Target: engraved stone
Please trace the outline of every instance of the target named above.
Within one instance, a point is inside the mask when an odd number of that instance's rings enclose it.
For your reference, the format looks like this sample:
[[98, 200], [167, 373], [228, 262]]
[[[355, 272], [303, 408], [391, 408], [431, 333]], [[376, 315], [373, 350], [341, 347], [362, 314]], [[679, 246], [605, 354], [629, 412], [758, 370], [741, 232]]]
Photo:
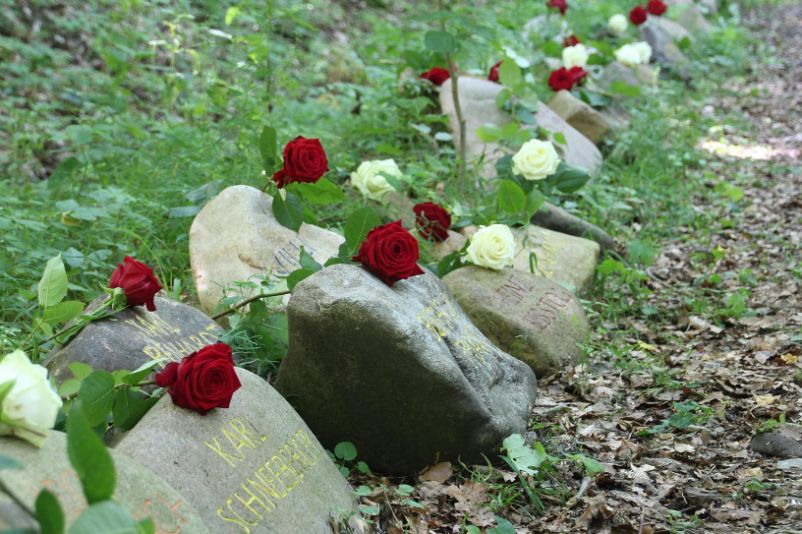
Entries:
[[236, 369], [243, 386], [234, 395], [229, 409], [214, 409], [204, 416], [176, 407], [168, 396], [160, 400], [136, 426], [122, 438], [117, 449], [146, 466], [183, 494], [200, 513], [210, 530], [216, 533], [331, 533], [330, 520], [347, 519], [353, 512], [354, 502], [351, 489], [326, 452], [304, 422], [286, 401], [264, 380], [244, 369]]
[[[297, 233], [279, 224], [272, 212], [272, 197], [254, 188], [242, 184], [227, 188], [205, 206], [194, 219], [189, 234], [190, 263], [202, 309], [210, 313], [214, 311], [233, 282], [251, 280], [269, 275], [284, 276], [300, 267], [298, 262], [301, 246], [321, 264], [336, 254], [344, 238], [333, 232], [313, 225], [303, 224]], [[225, 295], [240, 294], [235, 290]]]
[[483, 454], [494, 460], [503, 439], [513, 433], [524, 432], [536, 394], [536, 377], [528, 366], [497, 348], [474, 326], [438, 278], [429, 272], [398, 282], [391, 288], [359, 266], [338, 264], [318, 272], [297, 285], [288, 304], [289, 350], [280, 367], [276, 387], [291, 402], [325, 445], [332, 446], [342, 440], [352, 441], [371, 469], [390, 474], [411, 474], [440, 460], [484, 462]]
[[[0, 469], [0, 481], [21, 501], [31, 509], [41, 489], [47, 489], [55, 494], [64, 510], [67, 523], [71, 525], [87, 507], [79, 478], [69, 463], [66, 447], [66, 434], [52, 430], [42, 447], [38, 449], [16, 438], [0, 437], [0, 453], [18, 460], [25, 467], [21, 470], [15, 469]], [[205, 525], [200, 515], [188, 499], [155, 474], [119, 451], [111, 450], [117, 478], [114, 499], [131, 513], [134, 519], [153, 518], [158, 533], [179, 532], [206, 534], [210, 532]], [[5, 515], [5, 504], [0, 498], [0, 528], [21, 527], [26, 526], [26, 520], [12, 511], [12, 515]], [[153, 453], [163, 450], [161, 446], [151, 451], [151, 459], [159, 455]]]
[[[501, 127], [512, 121], [511, 117], [496, 106], [496, 97], [504, 86], [485, 80], [461, 76], [459, 80], [459, 98], [466, 124], [466, 157], [470, 160], [482, 159], [482, 174], [487, 177], [495, 176], [495, 163], [506, 154], [512, 152], [495, 143], [483, 143], [475, 132], [481, 125], [490, 124]], [[596, 146], [578, 131], [552, 111], [548, 106], [540, 104], [534, 117], [536, 124], [552, 134], [562, 133], [565, 137], [566, 145], [555, 144], [558, 150], [563, 152], [563, 158], [569, 165], [582, 168], [594, 175], [598, 172], [602, 163], [601, 154]], [[440, 87], [440, 101], [442, 112], [448, 116], [450, 127], [454, 136], [455, 147], [459, 147], [459, 127], [453, 102], [450, 79]]]
[[[127, 308], [110, 318], [92, 322], [82, 329], [80, 333], [64, 346], [51, 352], [45, 363], [58, 383], [72, 376], [67, 366], [74, 361], [86, 363], [94, 368], [112, 371], [122, 369], [132, 370], [149, 361], [164, 358], [175, 361], [209, 344], [216, 343], [223, 329], [203, 313], [188, 305], [158, 296], [155, 300], [157, 311], [149, 312], [142, 307]], [[90, 310], [107, 297], [103, 296], [90, 304]]]
[[539, 378], [558, 371], [578, 360], [582, 353], [580, 343], [584, 342], [590, 332], [588, 323], [579, 301], [574, 295], [556, 283], [533, 274], [512, 269], [497, 271], [474, 266], [469, 266], [453, 271], [444, 277], [443, 281], [478, 328], [498, 347], [529, 365]]
[[562, 90], [555, 93], [548, 102], [548, 107], [564, 120], [587, 138], [595, 143], [599, 143], [610, 128], [609, 124], [605, 118], [601, 113], [582, 101], [573, 96], [571, 92]]

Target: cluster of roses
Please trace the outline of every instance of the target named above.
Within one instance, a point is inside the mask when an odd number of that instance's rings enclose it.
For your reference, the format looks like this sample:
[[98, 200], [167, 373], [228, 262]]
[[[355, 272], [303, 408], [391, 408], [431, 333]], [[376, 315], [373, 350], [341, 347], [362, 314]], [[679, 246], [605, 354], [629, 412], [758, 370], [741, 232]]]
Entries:
[[667, 10], [666, 4], [660, 0], [649, 0], [646, 5], [637, 5], [629, 12], [629, 20], [636, 26], [643, 24], [647, 20], [648, 15], [659, 16], [663, 15]]

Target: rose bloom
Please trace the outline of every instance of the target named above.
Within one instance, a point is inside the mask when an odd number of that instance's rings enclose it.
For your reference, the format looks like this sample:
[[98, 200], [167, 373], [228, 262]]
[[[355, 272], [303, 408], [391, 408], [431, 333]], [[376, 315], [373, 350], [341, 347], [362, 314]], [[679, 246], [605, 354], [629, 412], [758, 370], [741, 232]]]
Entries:
[[564, 39], [563, 41], [563, 45], [565, 48], [575, 46], [581, 43], [580, 39], [575, 35], [572, 34]]
[[377, 160], [365, 161], [360, 164], [356, 171], [350, 174], [351, 184], [355, 187], [366, 197], [375, 200], [381, 200], [383, 196], [395, 188], [379, 173], [383, 173], [400, 179], [403, 175], [401, 171], [393, 159], [387, 159], [385, 160]]
[[568, 8], [567, 1], [565, 0], [549, 0], [546, 7], [559, 10], [561, 15], [565, 15]]
[[627, 44], [622, 46], [614, 52], [616, 59], [620, 62], [630, 66], [637, 65], [642, 63], [642, 57], [641, 50], [632, 44]]
[[646, 9], [640, 5], [635, 7], [630, 11], [629, 15], [629, 19], [633, 24], [637, 26], [643, 24], [647, 19], [648, 14]]
[[515, 239], [509, 227], [503, 224], [495, 224], [480, 228], [471, 238], [464, 257], [471, 263], [477, 266], [484, 267], [496, 270], [501, 270], [508, 266], [512, 265], [516, 252], [516, 246]]
[[426, 239], [430, 239], [439, 242], [445, 241], [448, 237], [448, 230], [451, 225], [451, 216], [449, 212], [437, 204], [430, 202], [416, 204], [413, 208], [416, 218], [416, 226], [420, 234]]
[[649, 14], [657, 16], [663, 15], [667, 10], [667, 6], [663, 1], [659, 0], [650, 0], [647, 5], [647, 10]]
[[569, 91], [587, 75], [583, 68], [577, 66], [570, 69], [562, 67], [553, 71], [550, 75], [548, 81], [550, 88], [554, 91], [567, 90]]
[[417, 264], [419, 257], [419, 248], [417, 240], [404, 228], [399, 220], [372, 229], [361, 244], [357, 255], [353, 259], [359, 262], [369, 271], [383, 281], [389, 286], [393, 286], [395, 282], [409, 278], [413, 276], [424, 274], [424, 272]]
[[152, 312], [156, 310], [154, 296], [163, 288], [149, 266], [129, 256], [124, 256], [124, 264], [119, 264], [110, 277], [109, 288], [122, 288], [129, 306], [146, 306], [147, 310]]
[[608, 26], [613, 33], [620, 35], [626, 32], [629, 24], [627, 19], [625, 15], [621, 14], [616, 14], [611, 17], [608, 22]]
[[582, 44], [577, 44], [577, 45], [569, 47], [563, 49], [562, 54], [562, 58], [564, 67], [570, 69], [574, 67], [584, 67], [586, 64], [589, 57], [589, 52], [586, 46]]
[[491, 67], [488, 76], [488, 80], [496, 83], [500, 83], [500, 78], [499, 69], [503, 61], [499, 61]]
[[0, 361], [0, 387], [13, 381], [13, 385], [0, 404], [0, 435], [10, 435], [18, 437], [40, 447], [46, 438], [48, 431], [54, 426], [62, 401], [49, 382], [46, 368], [31, 362], [23, 351], [17, 350], [3, 357]]
[[542, 180], [553, 174], [559, 166], [561, 160], [553, 145], [550, 141], [543, 141], [534, 139], [524, 143], [516, 154], [512, 158], [514, 173], [522, 176], [527, 180]]
[[313, 183], [319, 180], [328, 170], [328, 162], [326, 154], [318, 139], [307, 139], [299, 135], [285, 146], [283, 154], [283, 168], [274, 174], [273, 179], [280, 189], [292, 182]]
[[216, 343], [205, 347], [185, 357], [179, 362], [170, 362], [155, 378], [156, 384], [167, 389], [175, 405], [204, 415], [215, 408], [228, 408], [235, 391], [242, 387], [236, 372], [231, 348], [225, 343]]
[[632, 44], [631, 46], [638, 52], [640, 58], [640, 62], [643, 64], [649, 63], [652, 55], [652, 48], [648, 43], [644, 41], [640, 41]]
[[439, 67], [435, 67], [423, 73], [422, 73], [420, 77], [429, 81], [437, 86], [441, 86], [444, 82], [450, 78], [450, 74], [448, 70], [444, 68]]

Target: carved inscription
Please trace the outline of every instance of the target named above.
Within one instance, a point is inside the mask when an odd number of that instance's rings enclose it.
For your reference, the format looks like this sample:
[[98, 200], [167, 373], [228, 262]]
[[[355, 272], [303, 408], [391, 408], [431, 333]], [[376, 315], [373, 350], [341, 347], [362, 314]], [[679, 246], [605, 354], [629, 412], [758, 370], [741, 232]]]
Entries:
[[292, 240], [285, 246], [278, 249], [274, 255], [274, 265], [272, 270], [273, 274], [280, 276], [286, 276], [291, 272], [301, 267], [299, 262], [301, 247], [309, 254], [313, 256], [316, 255], [315, 249], [311, 247], [302, 239], [299, 237]]
[[571, 301], [571, 295], [551, 289], [544, 293], [534, 306], [530, 308], [524, 316], [524, 320], [533, 326], [538, 331], [543, 331], [552, 325], [557, 318], [560, 311], [566, 308]]
[[[253, 424], [243, 418], [231, 418], [215, 435], [204, 441], [204, 445], [231, 470], [241, 476], [239, 485], [216, 510], [217, 516], [223, 521], [236, 524], [247, 534], [268, 517], [291, 492], [301, 484], [309, 470], [320, 461], [323, 453], [306, 429], [301, 428], [277, 447], [267, 451], [266, 444], [268, 437], [260, 433]], [[257, 456], [259, 466], [253, 470], [249, 469], [243, 472], [242, 463], [248, 460], [250, 456]], [[246, 464], [253, 465], [253, 461]]]
[[438, 335], [446, 345], [451, 345], [460, 349], [465, 354], [484, 363], [487, 344], [475, 332], [467, 331], [463, 328], [461, 333], [459, 328], [460, 322], [459, 318], [460, 312], [454, 305], [452, 301], [442, 294], [417, 314], [416, 319], [422, 323], [425, 328]]

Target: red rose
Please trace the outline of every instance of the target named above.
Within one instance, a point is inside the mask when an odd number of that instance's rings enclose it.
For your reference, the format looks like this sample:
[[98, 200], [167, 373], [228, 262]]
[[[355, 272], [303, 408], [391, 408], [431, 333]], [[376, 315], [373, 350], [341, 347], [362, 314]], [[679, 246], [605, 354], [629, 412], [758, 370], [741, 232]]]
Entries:
[[296, 182], [313, 183], [320, 179], [328, 170], [328, 162], [326, 154], [318, 139], [307, 139], [299, 135], [285, 146], [283, 156], [283, 168], [274, 174], [273, 179], [280, 189], [289, 183]]
[[450, 74], [448, 70], [444, 68], [439, 67], [435, 67], [423, 73], [422, 73], [420, 77], [429, 81], [437, 86], [441, 86], [444, 82], [450, 78]]
[[395, 282], [424, 273], [417, 264], [419, 257], [419, 249], [417, 240], [404, 228], [400, 220], [377, 227], [371, 230], [361, 245], [358, 254], [353, 259], [359, 262], [371, 272], [385, 282], [388, 286], [392, 286]]
[[576, 36], [572, 34], [564, 39], [563, 44], [565, 48], [569, 47], [574, 46], [581, 43], [580, 39]]
[[588, 73], [581, 67], [576, 66], [569, 69], [569, 73], [574, 80], [574, 84], [581, 84]]
[[629, 16], [630, 21], [636, 26], [644, 23], [647, 19], [648, 14], [646, 9], [640, 5], [635, 7], [630, 11]]
[[549, 0], [546, 7], [551, 8], [558, 9], [561, 15], [565, 15], [568, 8], [567, 1], [565, 0]]
[[663, 1], [659, 0], [650, 0], [647, 5], [647, 10], [649, 14], [659, 16], [664, 14], [667, 10], [667, 6]]
[[123, 264], [119, 264], [112, 274], [109, 283], [109, 288], [122, 288], [126, 296], [127, 304], [131, 306], [140, 306], [145, 305], [148, 311], [155, 311], [154, 295], [163, 289], [150, 267], [129, 256], [125, 256]]
[[183, 358], [180, 363], [171, 362], [159, 373], [155, 376], [155, 381], [158, 386], [167, 388], [174, 404], [183, 408], [195, 411], [203, 415], [215, 408], [228, 408], [234, 392], [242, 386], [236, 373], [231, 348], [223, 343], [216, 343], [205, 347]]
[[447, 210], [437, 204], [430, 202], [416, 204], [413, 208], [416, 218], [416, 226], [420, 234], [426, 239], [431, 239], [438, 242], [442, 242], [448, 238], [448, 230], [451, 224], [451, 216]]
[[488, 80], [497, 83], [501, 82], [500, 81], [499, 69], [503, 61], [499, 61], [491, 67], [488, 76]]
[[553, 91], [568, 90], [570, 91], [574, 85], [580, 82], [588, 73], [581, 68], [577, 66], [570, 69], [562, 67], [553, 71], [550, 75], [548, 81], [549, 86]]

